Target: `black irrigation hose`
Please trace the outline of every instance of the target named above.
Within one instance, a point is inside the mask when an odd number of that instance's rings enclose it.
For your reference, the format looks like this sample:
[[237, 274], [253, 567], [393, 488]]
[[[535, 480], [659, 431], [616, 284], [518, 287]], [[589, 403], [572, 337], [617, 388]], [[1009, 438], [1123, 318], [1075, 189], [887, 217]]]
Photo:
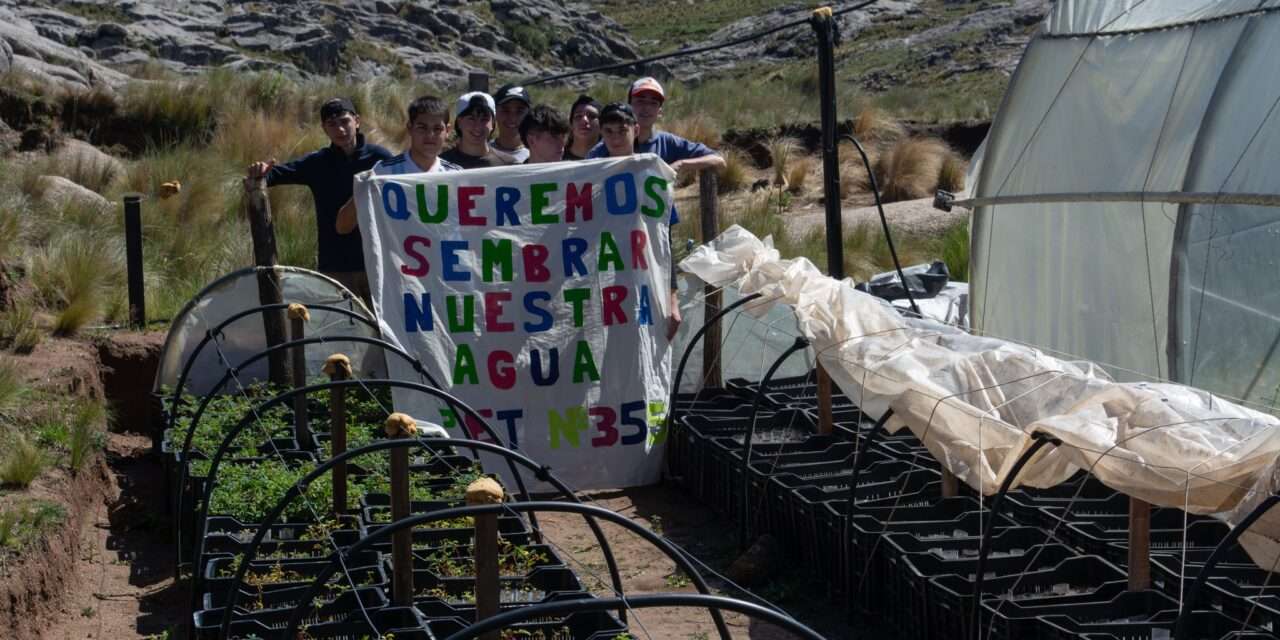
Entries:
[[923, 317], [914, 299], [902, 269], [896, 250], [883, 206], [879, 187], [868, 157], [859, 141], [852, 135], [846, 134], [839, 137], [851, 142], [859, 153], [866, 169], [886, 241], [895, 269], [902, 284], [904, 292], [909, 302], [911, 309], [917, 317]]
[[[810, 16], [798, 18], [774, 27], [751, 33], [728, 41], [692, 48], [684, 48], [647, 57], [580, 70], [528, 79], [520, 83], [526, 86], [538, 85], [580, 76], [633, 67], [672, 58], [694, 55], [750, 42], [794, 27], [810, 24]], [[832, 12], [832, 18], [875, 4], [879, 0], [868, 0], [859, 4]]]
[[769, 383], [786, 359], [796, 352], [808, 347], [810, 343], [807, 339], [801, 336], [797, 336], [793, 344], [780, 355], [772, 364], [761, 381], [756, 391], [751, 410], [751, 417], [748, 428], [744, 435], [744, 441], [742, 450], [743, 502], [742, 520], [739, 531], [740, 546], [745, 550], [748, 545], [749, 523], [751, 472], [750, 461], [752, 450], [752, 443], [754, 436], [760, 404], [765, 395]]
[[1032, 435], [1033, 443], [1016, 461], [1002, 482], [992, 501], [988, 518], [983, 528], [975, 570], [973, 596], [972, 640], [981, 640], [981, 629], [982, 595], [985, 578], [984, 574], [987, 558], [990, 552], [990, 540], [994, 525], [999, 516], [999, 510], [1010, 487], [1024, 466], [1046, 445], [1060, 446], [1062, 442], [1058, 439], [1039, 432]]
[[669, 593], [616, 598], [582, 599], [544, 603], [506, 611], [460, 630], [444, 640], [469, 640], [488, 632], [493, 632], [536, 617], [544, 617], [609, 609], [620, 604], [629, 608], [670, 607], [681, 607], [688, 606], [706, 608], [714, 614], [721, 610], [728, 610], [748, 615], [779, 627], [804, 640], [825, 640], [822, 636], [793, 618], [749, 602], [721, 596]]
[[[629, 518], [604, 508], [586, 504], [537, 501], [524, 503], [483, 505], [449, 508], [401, 519], [362, 538], [343, 552], [335, 550], [324, 570], [319, 573], [290, 615], [284, 638], [294, 638], [303, 613], [308, 611], [321, 588], [335, 572], [340, 559], [345, 556], [358, 554], [395, 532], [439, 520], [488, 514], [501, 514], [505, 512], [560, 512], [581, 514], [591, 519], [600, 518], [630, 531], [657, 547], [673, 560], [677, 567], [688, 575], [700, 594], [709, 594], [710, 590], [705, 580], [685, 555], [663, 538]], [[713, 608], [711, 613], [722, 640], [729, 640], [731, 636], [718, 610]], [[625, 610], [628, 600], [624, 598], [604, 608], [620, 606]]]
[[[719, 311], [704, 323], [692, 337], [686, 347], [678, 365], [672, 385], [671, 399], [667, 416], [669, 429], [675, 417], [677, 404], [676, 400], [686, 365], [694, 347], [704, 336], [711, 324], [719, 320], [729, 313], [742, 306], [761, 297], [761, 293], [755, 293], [740, 299]], [[705, 370], [709, 363], [701, 364]]]
[[[576, 503], [581, 503], [578, 497], [546, 467], [542, 467], [528, 457], [500, 446], [477, 440], [445, 438], [416, 438], [410, 439], [385, 440], [347, 451], [328, 460], [291, 486], [259, 526], [252, 541], [240, 560], [235, 577], [228, 588], [224, 613], [219, 638], [227, 638], [242, 584], [250, 563], [257, 558], [257, 553], [271, 526], [282, 517], [284, 510], [314, 481], [337, 465], [356, 457], [382, 450], [415, 446], [437, 453], [430, 447], [464, 447], [500, 455], [533, 471], [537, 478], [551, 484], [563, 495]], [[584, 516], [604, 555], [609, 558], [610, 576], [615, 592], [623, 594], [623, 587], [609, 543], [595, 520], [588, 516]], [[521, 498], [527, 502], [530, 496], [521, 488]], [[621, 619], [626, 620], [625, 610], [620, 608]], [[532, 513], [531, 520], [536, 523]]]
[[[171, 407], [177, 407], [185, 384], [196, 359], [209, 342], [222, 335], [223, 330], [232, 323], [244, 317], [257, 313], [281, 310], [288, 308], [293, 303], [275, 303], [244, 310], [234, 314], [225, 319], [216, 326], [206, 331], [204, 336], [185, 361], [181, 372], [176, 384], [171, 403]], [[327, 305], [313, 304], [307, 306], [308, 310], [317, 310], [345, 315], [361, 322], [372, 328], [380, 334], [380, 329], [376, 322], [360, 314], [345, 308]]]
[[1220, 541], [1202, 567], [1190, 589], [1176, 621], [1172, 640], [1184, 640], [1188, 637], [1185, 633], [1188, 623], [1188, 618], [1192, 616], [1199, 599], [1199, 595], [1213, 570], [1228, 550], [1234, 548], [1241, 535], [1280, 501], [1280, 495], [1271, 494], [1242, 520]]

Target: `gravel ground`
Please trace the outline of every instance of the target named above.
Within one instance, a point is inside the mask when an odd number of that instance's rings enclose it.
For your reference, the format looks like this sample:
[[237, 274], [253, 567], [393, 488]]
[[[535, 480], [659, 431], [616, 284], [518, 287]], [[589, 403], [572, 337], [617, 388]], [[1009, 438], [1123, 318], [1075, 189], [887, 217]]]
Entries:
[[[947, 212], [932, 208], [932, 198], [916, 200], [897, 202], [884, 205], [886, 217], [892, 229], [911, 235], [928, 235], [941, 233], [950, 227], [965, 220], [968, 216], [968, 210], [957, 208]], [[848, 230], [859, 224], [872, 224], [878, 228], [879, 216], [875, 206], [845, 207], [842, 214], [844, 228]], [[820, 208], [805, 210], [789, 217], [789, 227], [799, 233], [824, 225], [826, 213]]]

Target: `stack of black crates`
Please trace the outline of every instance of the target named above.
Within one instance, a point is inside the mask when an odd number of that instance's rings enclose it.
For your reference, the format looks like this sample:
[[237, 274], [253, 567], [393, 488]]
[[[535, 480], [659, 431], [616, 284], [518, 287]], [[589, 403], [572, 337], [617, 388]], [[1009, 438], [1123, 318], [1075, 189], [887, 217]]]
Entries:
[[[819, 436], [815, 375], [774, 380], [760, 399], [749, 460], [743, 460], [759, 384], [733, 378], [723, 387], [679, 395], [668, 446], [669, 474], [699, 499], [734, 519], [745, 547], [762, 534], [771, 534], [785, 551], [826, 581], [832, 597], [869, 626], [903, 639], [967, 638], [972, 636], [974, 577], [981, 533], [991, 515], [990, 504], [962, 485], [958, 496], [942, 498], [940, 468], [931, 454], [910, 431], [874, 437], [862, 463], [852, 507], [849, 497], [855, 457], [875, 423], [837, 390], [833, 400], [834, 433]], [[1083, 473], [1050, 490], [1011, 491], [993, 527], [980, 616], [981, 638], [995, 640], [1086, 638], [1097, 640], [1157, 640], [1170, 637], [1180, 601], [1214, 546], [1227, 534], [1226, 524], [1171, 508], [1154, 508], [1152, 514], [1152, 588], [1139, 592], [1127, 591], [1127, 499]], [[1247, 640], [1280, 636], [1280, 579], [1257, 567], [1239, 550], [1216, 570], [1199, 609], [1189, 619], [1190, 636], [1200, 640]]]

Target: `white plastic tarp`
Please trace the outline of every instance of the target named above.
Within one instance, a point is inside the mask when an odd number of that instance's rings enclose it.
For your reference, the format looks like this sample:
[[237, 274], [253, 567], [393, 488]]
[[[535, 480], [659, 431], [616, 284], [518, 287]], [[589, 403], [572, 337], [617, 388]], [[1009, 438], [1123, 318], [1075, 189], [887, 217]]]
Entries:
[[[1280, 194], [1280, 108], [1280, 0], [1128, 0], [1113, 2], [1059, 0], [1026, 51], [992, 127], [971, 184], [973, 197], [1162, 192], [1245, 194]], [[972, 241], [972, 326], [980, 334], [1018, 341], [1097, 362], [1118, 380], [1176, 380], [1269, 408], [1280, 398], [1280, 237], [1280, 210], [1259, 206], [1114, 202], [985, 205], [974, 211]]]
[[[173, 320], [162, 351], [153, 390], [172, 389], [177, 383], [185, 364], [207, 333], [235, 314], [261, 306], [256, 268], [251, 267], [228, 274], [210, 284], [190, 301]], [[184, 387], [184, 393], [204, 394], [223, 378], [229, 367], [237, 366], [267, 347], [261, 312], [234, 321], [222, 330], [218, 340], [209, 342], [196, 357]], [[372, 321], [372, 315], [360, 300], [338, 282], [317, 272], [295, 267], [277, 267], [283, 302], [341, 307]], [[308, 376], [320, 376], [324, 360], [335, 352], [346, 353], [362, 378], [385, 377], [385, 366], [380, 349], [363, 344], [336, 341], [331, 344], [315, 344], [306, 346]], [[336, 338], [347, 336], [380, 337], [377, 329], [344, 315], [312, 308], [305, 330], [306, 337]], [[267, 379], [267, 362], [265, 358], [246, 368], [237, 376], [241, 383]], [[235, 387], [223, 391], [235, 392]]]
[[680, 266], [712, 284], [737, 286], [743, 296], [758, 292], [773, 303], [791, 306], [820, 361], [840, 388], [871, 416], [894, 411], [889, 429], [909, 428], [944, 467], [985, 495], [994, 493], [1018, 456], [1030, 445], [1038, 432], [1062, 440], [1062, 446], [1046, 448], [1022, 470], [1015, 483], [1045, 488], [1062, 482], [1083, 467], [1110, 487], [1152, 503], [1182, 508], [1195, 513], [1218, 513], [1234, 508], [1280, 453], [1280, 419], [1225, 401], [1206, 392], [1174, 384], [1116, 383], [1092, 363], [1060, 360], [1032, 347], [967, 334], [946, 324], [904, 318], [888, 304], [825, 276], [807, 259], [782, 260], [773, 246], [735, 225], [710, 245], [697, 248]]

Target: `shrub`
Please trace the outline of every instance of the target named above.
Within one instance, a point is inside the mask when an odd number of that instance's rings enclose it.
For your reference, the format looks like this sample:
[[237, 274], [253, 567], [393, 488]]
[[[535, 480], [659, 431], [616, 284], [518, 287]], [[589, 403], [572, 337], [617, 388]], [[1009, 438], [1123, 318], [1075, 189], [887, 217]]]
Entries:
[[15, 295], [9, 307], [0, 312], [0, 348], [8, 348], [16, 353], [23, 354], [30, 353], [43, 339], [44, 335], [36, 322], [36, 308], [28, 295]]
[[49, 245], [37, 252], [32, 262], [32, 281], [42, 299], [56, 311], [54, 331], [59, 334], [72, 334], [91, 322], [101, 317], [112, 291], [122, 283], [123, 255], [119, 242], [104, 238], [93, 238], [89, 233], [70, 231], [52, 239]]
[[939, 171], [937, 188], [955, 193], [965, 189], [966, 168], [964, 160], [954, 153], [949, 153], [944, 158]]
[[15, 359], [7, 358], [0, 358], [0, 413], [5, 413], [28, 393], [28, 389], [23, 378], [20, 365]]
[[782, 208], [780, 198], [771, 191], [763, 191], [751, 195], [744, 201], [745, 207], [738, 211], [731, 214], [730, 219], [760, 238], [772, 236], [777, 240], [783, 238], [786, 232], [783, 217], [779, 214]]
[[891, 202], [924, 198], [932, 196], [936, 190], [943, 161], [951, 152], [944, 143], [936, 139], [911, 138], [898, 141], [881, 154], [875, 165], [876, 175], [884, 202]]
[[19, 551], [35, 540], [40, 539], [48, 528], [63, 521], [66, 514], [65, 509], [59, 504], [44, 500], [29, 499], [17, 502], [0, 512], [0, 551]]
[[810, 156], [797, 156], [789, 160], [789, 165], [787, 173], [787, 190], [792, 193], [802, 193], [807, 180], [814, 167], [814, 159]]
[[79, 400], [70, 410], [70, 426], [68, 435], [69, 465], [72, 473], [78, 473], [92, 454], [101, 449], [105, 442], [103, 428], [106, 418], [106, 411], [101, 403], [90, 400]]
[[0, 484], [24, 488], [28, 486], [38, 477], [48, 464], [47, 456], [36, 444], [23, 435], [16, 435], [0, 463]]
[[906, 131], [895, 119], [882, 109], [870, 106], [861, 109], [853, 121], [853, 136], [865, 145], [899, 139]]
[[748, 186], [751, 178], [747, 168], [748, 160], [741, 154], [735, 151], [729, 150], [722, 153], [726, 165], [719, 171], [718, 193], [728, 193], [740, 190]]
[[772, 162], [773, 174], [773, 184], [777, 186], [785, 186], [789, 184], [789, 168], [791, 159], [796, 145], [790, 139], [775, 137], [769, 141], [768, 148]]
[[669, 132], [695, 142], [699, 142], [713, 148], [718, 146], [720, 142], [720, 134], [715, 122], [707, 114], [695, 113], [673, 120], [665, 127]]

